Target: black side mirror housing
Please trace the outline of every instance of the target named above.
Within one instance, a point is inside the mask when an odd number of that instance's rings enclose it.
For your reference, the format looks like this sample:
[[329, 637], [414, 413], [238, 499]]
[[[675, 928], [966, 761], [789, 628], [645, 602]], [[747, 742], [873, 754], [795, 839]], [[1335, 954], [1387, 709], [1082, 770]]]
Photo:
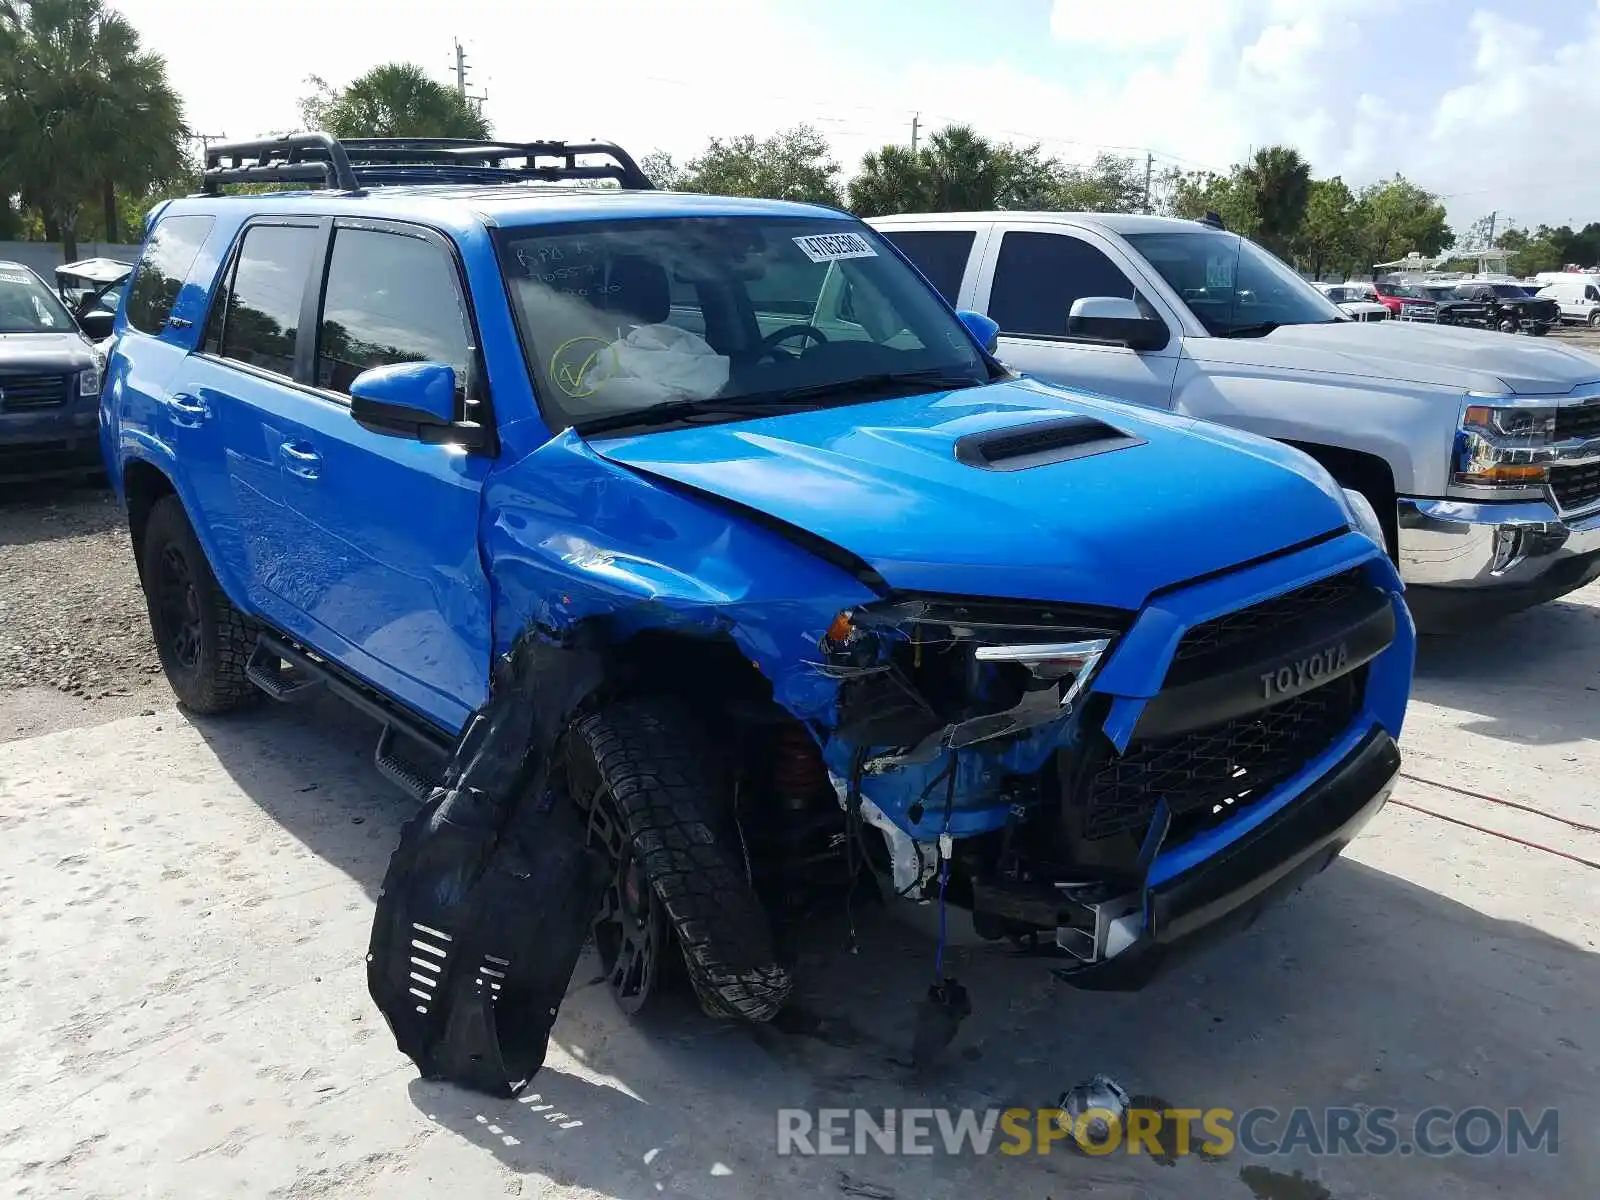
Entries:
[[100, 311], [92, 311], [78, 316], [78, 324], [83, 333], [92, 341], [99, 342], [112, 335], [115, 321], [115, 313]]

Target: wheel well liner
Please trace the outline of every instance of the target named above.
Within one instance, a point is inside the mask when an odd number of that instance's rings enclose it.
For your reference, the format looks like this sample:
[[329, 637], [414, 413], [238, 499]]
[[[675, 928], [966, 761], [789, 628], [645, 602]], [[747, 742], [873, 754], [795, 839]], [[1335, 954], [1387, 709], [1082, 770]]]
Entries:
[[126, 464], [123, 474], [123, 485], [130, 532], [137, 569], [142, 573], [144, 537], [150, 514], [157, 502], [165, 496], [176, 494], [176, 488], [168, 476], [159, 468], [144, 460], [133, 460]]

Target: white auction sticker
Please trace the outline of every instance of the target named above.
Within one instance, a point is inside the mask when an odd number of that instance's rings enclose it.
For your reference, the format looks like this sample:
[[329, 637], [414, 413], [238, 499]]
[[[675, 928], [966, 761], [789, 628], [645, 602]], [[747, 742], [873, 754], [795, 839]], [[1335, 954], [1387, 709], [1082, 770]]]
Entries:
[[796, 245], [815, 263], [877, 256], [877, 252], [865, 238], [855, 233], [809, 235], [792, 238]]

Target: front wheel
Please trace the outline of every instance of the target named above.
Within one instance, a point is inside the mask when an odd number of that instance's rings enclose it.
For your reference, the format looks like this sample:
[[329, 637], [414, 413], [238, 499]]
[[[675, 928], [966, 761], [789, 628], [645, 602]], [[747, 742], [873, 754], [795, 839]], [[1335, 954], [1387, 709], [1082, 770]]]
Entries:
[[140, 572], [158, 657], [174, 694], [184, 707], [199, 714], [215, 714], [238, 708], [262, 695], [245, 676], [255, 634], [246, 617], [231, 603], [216, 579], [178, 497], [170, 494], [156, 503], [149, 515], [143, 538]]
[[660, 700], [621, 701], [578, 721], [565, 737], [563, 755], [567, 793], [586, 819], [591, 840], [610, 855], [615, 876], [594, 926], [594, 938], [613, 997], [629, 1015], [643, 1010], [658, 996], [680, 959], [703, 1009], [710, 1015], [764, 1022], [779, 1013], [792, 988], [791, 975], [777, 960], [767, 915], [749, 880], [731, 820], [728, 789], [700, 732], [670, 704]]
[[1592, 328], [1600, 329], [1600, 310], [1596, 310], [1595, 312], [1591, 313], [1588, 319], [1587, 324]]

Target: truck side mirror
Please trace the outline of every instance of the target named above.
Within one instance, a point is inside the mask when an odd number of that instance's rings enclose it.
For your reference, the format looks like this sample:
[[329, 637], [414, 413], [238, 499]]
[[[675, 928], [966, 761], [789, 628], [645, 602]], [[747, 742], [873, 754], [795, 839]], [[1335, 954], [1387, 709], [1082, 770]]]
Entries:
[[1137, 351], [1157, 350], [1166, 346], [1171, 336], [1164, 321], [1147, 317], [1132, 299], [1116, 297], [1081, 297], [1072, 303], [1067, 322], [1067, 332], [1070, 337], [1120, 344]]
[[112, 336], [115, 319], [115, 313], [102, 311], [91, 311], [78, 316], [77, 322], [84, 335], [94, 342], [98, 342]]

